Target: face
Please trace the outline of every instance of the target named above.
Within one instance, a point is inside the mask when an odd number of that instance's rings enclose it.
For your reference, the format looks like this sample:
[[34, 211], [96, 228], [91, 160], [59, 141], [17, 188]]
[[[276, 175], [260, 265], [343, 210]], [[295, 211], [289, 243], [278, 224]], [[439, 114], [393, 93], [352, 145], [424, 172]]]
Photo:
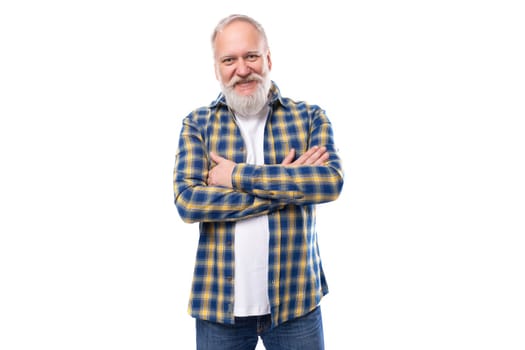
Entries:
[[266, 103], [269, 89], [271, 84], [269, 74], [271, 67], [271, 61], [270, 54], [256, 28], [249, 23], [242, 21], [235, 21], [226, 26], [223, 30], [217, 34], [214, 44], [215, 56], [215, 72], [227, 101], [231, 108], [244, 115], [257, 113]]

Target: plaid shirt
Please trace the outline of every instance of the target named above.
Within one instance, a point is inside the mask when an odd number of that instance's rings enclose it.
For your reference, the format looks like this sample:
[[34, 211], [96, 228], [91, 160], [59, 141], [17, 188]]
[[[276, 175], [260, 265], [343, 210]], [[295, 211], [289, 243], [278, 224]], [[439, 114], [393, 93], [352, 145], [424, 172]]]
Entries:
[[[265, 165], [245, 164], [246, 151], [240, 131], [222, 93], [210, 106], [196, 109], [183, 120], [174, 170], [174, 186], [175, 204], [182, 220], [189, 223], [198, 222], [200, 234], [188, 311], [191, 316], [221, 323], [234, 323], [233, 305], [234, 301], [234, 230], [236, 221], [264, 214], [268, 215], [270, 237], [269, 242], [268, 292], [273, 326], [303, 315], [314, 309], [328, 290], [320, 258], [315, 225], [315, 205], [335, 200], [340, 194], [343, 184], [342, 164], [336, 151], [331, 124], [322, 108], [282, 97], [277, 86], [272, 82], [269, 101], [270, 111], [265, 128], [264, 147]], [[237, 163], [232, 174], [232, 188], [206, 186], [208, 171], [213, 165], [208, 155], [211, 151]], [[325, 146], [329, 153], [329, 161], [324, 165], [284, 166], [280, 164], [293, 147], [296, 151], [297, 157], [315, 145]]]

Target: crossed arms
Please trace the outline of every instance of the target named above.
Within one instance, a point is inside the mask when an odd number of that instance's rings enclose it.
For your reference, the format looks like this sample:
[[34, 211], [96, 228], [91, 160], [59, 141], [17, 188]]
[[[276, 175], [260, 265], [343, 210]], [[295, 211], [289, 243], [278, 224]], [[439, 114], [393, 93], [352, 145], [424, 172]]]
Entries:
[[[312, 122], [309, 135], [283, 135], [288, 145], [296, 145], [284, 154], [279, 163], [259, 165], [247, 164], [229, 159], [223, 154], [219, 154], [218, 145], [221, 141], [219, 134], [209, 134], [210, 129], [204, 128], [201, 120], [189, 118], [184, 121], [174, 168], [174, 186], [175, 204], [182, 220], [189, 223], [196, 222], [216, 222], [235, 221], [269, 213], [282, 209], [289, 205], [312, 205], [332, 201], [338, 198], [343, 184], [343, 173], [341, 163], [334, 144], [331, 126], [322, 113]], [[272, 143], [267, 151], [271, 153], [285, 145]], [[232, 154], [240, 154], [235, 149]]]

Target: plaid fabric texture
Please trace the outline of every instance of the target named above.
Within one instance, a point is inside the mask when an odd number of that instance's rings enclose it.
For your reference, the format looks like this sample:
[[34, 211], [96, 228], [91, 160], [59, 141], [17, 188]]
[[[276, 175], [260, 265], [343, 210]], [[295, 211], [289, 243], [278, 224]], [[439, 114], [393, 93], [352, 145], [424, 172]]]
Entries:
[[[197, 109], [184, 118], [175, 159], [174, 174], [174, 188], [175, 204], [182, 221], [190, 223], [199, 222], [199, 239], [188, 312], [192, 317], [223, 323], [233, 324], [234, 282], [234, 226], [236, 221], [264, 214], [268, 215], [270, 236], [269, 250], [268, 292], [271, 305], [272, 325], [276, 326], [288, 320], [304, 315], [314, 308], [328, 291], [320, 257], [315, 222], [315, 205], [338, 199], [343, 185], [343, 169], [334, 141], [332, 126], [325, 113], [320, 107], [282, 97], [276, 84], [272, 82], [269, 104], [270, 110], [265, 129], [264, 151], [265, 155], [265, 165], [252, 165], [244, 163], [246, 154], [241, 134], [222, 94], [208, 106]], [[232, 175], [233, 188], [206, 186], [208, 171], [213, 165], [208, 154], [212, 151], [237, 163]], [[330, 157], [325, 165], [284, 166], [280, 164], [293, 147], [296, 151], [297, 157], [315, 145], [327, 147]]]

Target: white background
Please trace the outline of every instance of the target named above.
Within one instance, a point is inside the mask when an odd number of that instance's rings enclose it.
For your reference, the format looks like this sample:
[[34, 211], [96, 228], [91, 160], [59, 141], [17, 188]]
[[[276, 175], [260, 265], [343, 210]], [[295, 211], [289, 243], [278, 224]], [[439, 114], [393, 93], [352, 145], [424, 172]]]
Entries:
[[525, 106], [525, 13], [516, 1], [309, 1], [220, 2], [128, 1], [107, 0], [101, 1], [3, 1], [0, 7], [0, 164], [0, 349], [193, 349], [195, 323], [186, 313], [198, 227], [182, 223], [172, 202], [172, 168], [181, 119], [195, 108], [209, 103], [220, 91], [213, 72], [209, 36], [218, 19], [235, 12], [252, 15], [266, 27], [273, 55], [273, 77], [284, 95], [321, 105], [331, 118], [346, 171], [345, 187], [339, 200], [319, 207], [319, 240], [331, 293], [323, 300], [326, 349], [525, 349], [525, 198]]

